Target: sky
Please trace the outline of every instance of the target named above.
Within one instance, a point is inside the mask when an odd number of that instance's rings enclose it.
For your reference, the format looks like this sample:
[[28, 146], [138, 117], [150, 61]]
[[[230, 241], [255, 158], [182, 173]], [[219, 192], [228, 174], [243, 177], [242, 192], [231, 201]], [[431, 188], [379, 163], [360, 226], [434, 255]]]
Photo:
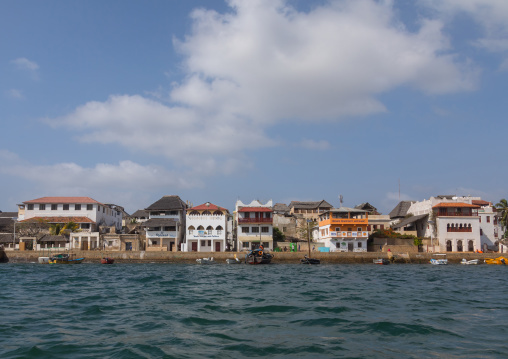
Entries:
[[121, 205], [130, 213], [148, 206], [164, 195], [177, 195], [195, 206], [209, 201], [232, 210], [238, 198], [247, 204], [254, 199], [276, 203], [325, 200], [338, 207], [340, 194], [349, 208], [367, 201], [386, 215], [402, 200], [421, 200], [444, 194], [479, 196], [495, 203], [507, 196], [508, 170], [502, 148], [508, 128], [508, 0], [227, 0], [152, 0], [142, 1], [104, 0], [4, 0], [0, 2], [0, 211], [15, 211], [19, 203], [45, 196], [89, 196], [100, 202]]

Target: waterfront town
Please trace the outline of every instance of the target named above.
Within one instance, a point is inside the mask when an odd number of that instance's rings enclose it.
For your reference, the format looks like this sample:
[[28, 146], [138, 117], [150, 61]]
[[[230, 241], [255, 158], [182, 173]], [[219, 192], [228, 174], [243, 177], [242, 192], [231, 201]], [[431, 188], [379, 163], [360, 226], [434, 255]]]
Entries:
[[126, 213], [122, 206], [98, 201], [89, 197], [44, 197], [22, 201], [15, 212], [0, 212], [0, 245], [7, 251], [75, 250], [89, 251], [204, 252], [238, 252], [252, 250], [262, 245], [268, 251], [300, 251], [304, 249], [315, 252], [385, 252], [391, 248], [406, 252], [462, 252], [485, 253], [492, 252], [507, 253], [508, 245], [504, 240], [508, 207], [505, 199], [496, 204], [473, 196], [440, 195], [421, 201], [400, 201], [389, 214], [381, 214], [370, 202], [347, 207], [341, 204], [337, 209], [325, 200], [303, 202], [294, 200], [290, 204], [257, 201], [245, 202], [237, 200], [232, 213], [220, 204], [205, 202], [196, 206], [176, 195], [167, 195], [131, 214]]

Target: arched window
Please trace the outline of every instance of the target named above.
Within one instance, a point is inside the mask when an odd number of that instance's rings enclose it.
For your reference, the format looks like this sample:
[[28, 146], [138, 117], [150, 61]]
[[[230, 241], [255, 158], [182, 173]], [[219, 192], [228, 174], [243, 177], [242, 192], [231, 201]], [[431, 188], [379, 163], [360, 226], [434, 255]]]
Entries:
[[452, 250], [452, 245], [451, 240], [447, 240], [449, 241], [446, 241], [446, 251], [451, 252]]
[[204, 230], [204, 227], [200, 225], [197, 229], [200, 230]]
[[207, 229], [208, 234], [211, 235], [213, 230], [213, 227], [212, 226], [208, 226]]
[[450, 224], [447, 224], [447, 232], [450, 232], [451, 231]]
[[193, 210], [192, 212], [191, 210], [190, 216], [195, 216], [199, 215], [199, 212], [195, 210]]
[[222, 216], [223, 214], [224, 213], [218, 210], [217, 210], [212, 214], [215, 216]]
[[458, 240], [457, 243], [457, 250], [458, 252], [462, 252], [463, 250], [463, 244], [462, 240]]
[[211, 212], [207, 210], [203, 212], [203, 215], [207, 215], [210, 216], [211, 214]]
[[189, 234], [193, 234], [193, 232], [195, 229], [195, 227], [191, 225], [191, 226], [188, 227], [188, 232]]
[[223, 230], [223, 227], [219, 225], [219, 226], [216, 227], [217, 235], [221, 235]]

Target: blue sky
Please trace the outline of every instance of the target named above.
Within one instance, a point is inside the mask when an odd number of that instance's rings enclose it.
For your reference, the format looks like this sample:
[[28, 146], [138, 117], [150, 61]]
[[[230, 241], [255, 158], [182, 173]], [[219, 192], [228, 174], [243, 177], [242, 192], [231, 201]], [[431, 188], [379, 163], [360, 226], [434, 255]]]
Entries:
[[507, 131], [508, 29], [508, 4], [505, 0], [335, 1], [271, 0], [51, 1], [5, 0], [0, 3], [0, 179], [0, 211], [15, 211], [17, 203], [44, 196], [89, 196], [99, 201], [121, 205], [129, 212], [146, 207], [165, 194], [176, 194], [196, 205], [209, 201], [233, 210], [235, 201], [270, 200], [287, 204], [292, 200], [326, 200], [337, 207], [340, 193], [347, 207], [368, 201], [386, 215], [401, 200], [419, 200], [442, 194], [475, 195], [496, 202], [507, 195], [503, 145]]

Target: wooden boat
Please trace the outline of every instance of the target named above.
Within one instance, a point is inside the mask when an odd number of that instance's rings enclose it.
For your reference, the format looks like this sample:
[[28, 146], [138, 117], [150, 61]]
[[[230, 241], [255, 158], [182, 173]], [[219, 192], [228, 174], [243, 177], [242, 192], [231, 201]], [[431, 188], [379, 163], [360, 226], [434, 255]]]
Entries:
[[259, 264], [269, 264], [274, 256], [271, 254], [267, 253], [266, 254], [262, 248], [258, 248], [250, 251], [246, 254], [245, 259], [245, 263], [250, 264], [256, 265]]
[[508, 258], [501, 256], [494, 259], [490, 258], [487, 258], [484, 260], [486, 264], [499, 265], [508, 265]]
[[303, 264], [313, 265], [320, 264], [320, 260], [319, 259], [311, 258], [306, 255], [304, 255], [304, 259], [301, 259], [300, 263]]
[[447, 260], [446, 255], [447, 254], [437, 253], [432, 256], [436, 258], [430, 258], [430, 264], [435, 265], [447, 265], [448, 263], [448, 258]]
[[478, 265], [479, 263], [479, 259], [468, 260], [467, 261], [464, 257], [461, 262], [460, 263], [460, 264], [465, 265]]
[[101, 264], [112, 264], [114, 263], [114, 259], [109, 257], [105, 257], [101, 259]]
[[199, 264], [211, 264], [215, 262], [213, 257], [209, 257], [211, 258], [202, 258], [196, 259], [196, 262]]
[[49, 259], [48, 263], [51, 264], [79, 264], [86, 258], [75, 258], [75, 254], [72, 254], [64, 253], [62, 254], [58, 254], [51, 257]]
[[390, 264], [390, 261], [389, 260], [384, 258], [379, 258], [381, 259], [374, 259], [373, 262], [374, 264], [381, 265], [386, 265]]

